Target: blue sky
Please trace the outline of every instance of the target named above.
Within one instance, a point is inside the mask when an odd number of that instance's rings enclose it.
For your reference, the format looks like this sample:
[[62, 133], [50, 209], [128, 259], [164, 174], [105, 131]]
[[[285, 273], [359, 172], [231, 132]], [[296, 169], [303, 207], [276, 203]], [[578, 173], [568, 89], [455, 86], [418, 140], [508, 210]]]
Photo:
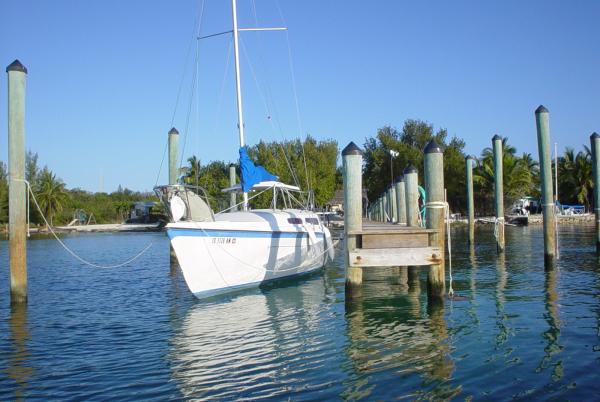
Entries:
[[[318, 139], [335, 138], [342, 148], [351, 140], [360, 145], [380, 127], [388, 124], [400, 128], [406, 118], [421, 118], [466, 140], [468, 153], [479, 154], [496, 133], [506, 137], [521, 152], [530, 152], [537, 158], [534, 110], [541, 103], [550, 110], [551, 134], [561, 149], [586, 145], [592, 131], [600, 131], [600, 39], [596, 25], [600, 18], [600, 1], [529, 1], [407, 1], [239, 0], [240, 26], [257, 26], [253, 9], [261, 26], [282, 26], [281, 9], [288, 32], [243, 33], [242, 71], [247, 143], [294, 138], [309, 133]], [[195, 62], [194, 26], [202, 5], [202, 0], [158, 1], [4, 1], [0, 18], [0, 58], [6, 66], [18, 57], [28, 68], [26, 144], [71, 187], [114, 192], [119, 184], [137, 190], [150, 190], [156, 182], [168, 131], [173, 123], [183, 135], [187, 130], [183, 158], [195, 153], [204, 162], [217, 159], [232, 161], [238, 156], [233, 75], [229, 35], [200, 41], [198, 68]], [[201, 35], [227, 30], [231, 27], [230, 1], [204, 0]], [[6, 74], [0, 82], [0, 159], [6, 161]], [[298, 120], [288, 53], [289, 38], [300, 116]], [[198, 97], [190, 97], [195, 68], [198, 72]], [[166, 162], [157, 181], [166, 182]], [[183, 82], [179, 103], [175, 107], [179, 83]]]

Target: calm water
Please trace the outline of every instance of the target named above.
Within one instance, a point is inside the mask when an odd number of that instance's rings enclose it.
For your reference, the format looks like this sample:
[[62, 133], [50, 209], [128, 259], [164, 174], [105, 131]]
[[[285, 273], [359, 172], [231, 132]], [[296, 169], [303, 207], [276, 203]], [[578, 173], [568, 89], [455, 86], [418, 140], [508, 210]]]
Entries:
[[340, 260], [310, 277], [207, 301], [198, 301], [188, 292], [180, 273], [170, 274], [168, 240], [161, 234], [78, 235], [65, 238], [72, 248], [98, 263], [117, 263], [155, 241], [149, 252], [131, 266], [115, 269], [92, 269], [73, 260], [52, 240], [29, 241], [29, 303], [26, 309], [10, 310], [8, 293], [7, 242], [0, 243], [0, 400], [28, 399], [53, 400], [284, 399], [300, 400], [347, 399], [529, 399], [588, 400], [600, 398], [600, 272], [593, 248], [592, 230], [588, 227], [560, 227], [562, 259], [554, 273], [543, 272], [541, 227], [507, 228], [507, 248], [504, 259], [496, 256], [491, 227], [478, 230], [478, 246], [472, 251], [466, 246], [464, 229], [453, 231], [454, 289], [468, 300], [448, 302], [444, 306], [427, 304], [425, 272], [388, 269], [369, 273], [361, 290], [345, 296], [343, 267]]

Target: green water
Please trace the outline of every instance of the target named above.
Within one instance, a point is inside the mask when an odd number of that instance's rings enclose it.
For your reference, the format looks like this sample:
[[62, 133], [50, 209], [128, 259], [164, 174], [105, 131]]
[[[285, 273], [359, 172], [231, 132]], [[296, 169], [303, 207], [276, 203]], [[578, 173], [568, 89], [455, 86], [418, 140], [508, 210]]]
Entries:
[[[12, 311], [9, 305], [7, 263], [0, 271], [0, 347], [0, 400], [216, 400], [263, 399], [320, 400], [465, 399], [502, 400], [511, 399], [594, 400], [600, 397], [600, 383], [597, 374], [600, 364], [600, 276], [591, 227], [567, 226], [560, 227], [561, 257], [556, 270], [547, 274], [543, 268], [543, 244], [541, 227], [506, 228], [506, 255], [497, 256], [491, 227], [477, 229], [477, 247], [468, 248], [464, 228], [453, 229], [453, 288], [464, 300], [439, 304], [429, 302], [426, 295], [426, 272], [418, 269], [380, 269], [367, 271], [363, 286], [346, 295], [341, 252], [335, 262], [316, 274], [202, 302], [191, 296], [177, 268], [170, 266], [168, 241], [163, 234], [99, 234], [67, 236], [64, 240], [76, 251], [97, 263], [117, 263], [154, 241], [152, 249], [132, 265], [116, 269], [92, 269], [72, 259], [51, 239], [31, 240], [28, 246], [29, 276], [29, 305]], [[0, 261], [7, 261], [7, 243], [0, 241]]]

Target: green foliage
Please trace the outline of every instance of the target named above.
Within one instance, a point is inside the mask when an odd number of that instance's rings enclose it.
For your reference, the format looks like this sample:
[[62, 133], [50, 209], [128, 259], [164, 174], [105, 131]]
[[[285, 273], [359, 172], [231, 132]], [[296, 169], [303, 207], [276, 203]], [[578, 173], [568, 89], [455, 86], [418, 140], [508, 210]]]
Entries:
[[573, 148], [567, 147], [562, 157], [558, 159], [559, 183], [559, 200], [564, 204], [582, 204], [589, 208], [593, 203], [593, 190], [591, 153], [589, 148], [584, 145], [584, 150], [576, 154]]
[[47, 168], [43, 168], [36, 180], [35, 185], [33, 188], [34, 193], [40, 208], [43, 214], [52, 226], [54, 216], [59, 212], [63, 210], [64, 205], [68, 199], [68, 192], [66, 191], [64, 182], [60, 179], [52, 172]]
[[223, 188], [229, 187], [229, 165], [222, 161], [215, 161], [211, 162], [205, 166], [201, 166], [199, 159], [194, 155], [188, 159], [188, 166], [183, 167], [180, 171], [181, 175], [179, 179], [180, 182], [189, 185], [202, 187], [206, 192], [212, 207], [215, 211], [221, 211], [229, 206], [229, 195], [221, 192]]
[[[318, 141], [308, 135], [304, 142], [298, 140], [266, 143], [262, 141], [256, 145], [248, 149], [249, 156], [257, 163], [263, 166], [270, 172], [278, 176], [281, 182], [295, 185], [306, 191], [309, 187], [314, 193], [316, 206], [323, 206], [334, 197], [336, 186], [336, 170], [338, 151], [338, 143], [333, 139]], [[256, 204], [264, 207], [270, 205], [271, 199], [266, 196], [256, 200]]]
[[[388, 126], [379, 129], [375, 137], [366, 139], [364, 159], [363, 182], [367, 190], [369, 200], [373, 201], [392, 183], [392, 176], [399, 176], [408, 165], [413, 165], [419, 170], [419, 179], [422, 184], [423, 177], [423, 149], [432, 138], [444, 149], [444, 163], [445, 185], [448, 191], [448, 197], [451, 207], [455, 210], [464, 208], [465, 202], [464, 180], [465, 170], [464, 141], [456, 137], [447, 142], [448, 132], [444, 129], [440, 129], [435, 133], [432, 125], [419, 120], [406, 120], [401, 131]], [[391, 158], [390, 150], [398, 152], [398, 157]]]
[[[532, 159], [530, 154], [524, 153], [522, 157], [516, 156], [516, 148], [508, 144], [508, 138], [504, 137], [502, 141], [503, 163], [503, 178], [504, 204], [506, 212], [509, 213], [507, 209], [518, 199], [527, 196], [535, 195], [539, 191], [536, 191], [537, 178], [539, 175], [538, 163]], [[474, 170], [474, 181], [476, 198], [475, 203], [479, 212], [486, 214], [493, 214], [495, 211], [494, 201], [495, 197], [495, 181], [493, 151], [492, 147], [488, 147], [483, 150], [479, 160], [479, 164]]]

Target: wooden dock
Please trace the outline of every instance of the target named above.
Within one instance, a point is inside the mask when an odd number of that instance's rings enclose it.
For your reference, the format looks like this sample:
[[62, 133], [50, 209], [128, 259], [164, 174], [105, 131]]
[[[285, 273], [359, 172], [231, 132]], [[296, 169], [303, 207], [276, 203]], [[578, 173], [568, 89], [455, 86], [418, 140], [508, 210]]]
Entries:
[[356, 247], [348, 250], [348, 263], [350, 267], [378, 267], [401, 266], [423, 266], [438, 265], [442, 263], [441, 257], [443, 255], [433, 236], [438, 234], [438, 230], [415, 227], [408, 227], [404, 225], [378, 222], [363, 220], [361, 230], [348, 230], [347, 235], [356, 237]]

